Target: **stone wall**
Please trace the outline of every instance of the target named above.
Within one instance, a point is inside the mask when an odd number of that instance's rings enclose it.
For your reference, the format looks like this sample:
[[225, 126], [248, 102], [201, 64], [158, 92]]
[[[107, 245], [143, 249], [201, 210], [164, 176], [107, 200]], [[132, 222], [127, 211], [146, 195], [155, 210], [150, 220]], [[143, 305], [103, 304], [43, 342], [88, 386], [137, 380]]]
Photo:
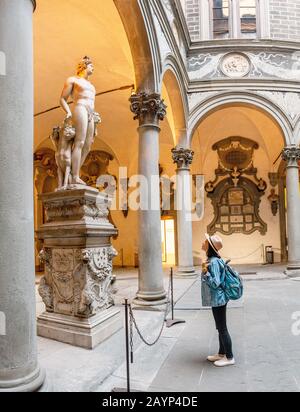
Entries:
[[191, 39], [195, 41], [199, 40], [200, 34], [200, 23], [199, 21], [200, 17], [200, 13], [199, 0], [186, 0], [185, 5], [185, 11], [187, 22], [191, 37]]
[[[270, 18], [270, 34], [272, 39], [290, 41], [300, 41], [300, 0], [269, 0]], [[201, 38], [200, 27], [200, 9], [202, 0], [186, 0], [181, 4], [184, 7], [188, 26], [192, 40], [197, 41]], [[262, 19], [267, 16], [263, 16]]]
[[300, 41], [300, 0], [270, 0], [270, 12], [271, 34], [272, 39], [288, 40], [295, 41]]

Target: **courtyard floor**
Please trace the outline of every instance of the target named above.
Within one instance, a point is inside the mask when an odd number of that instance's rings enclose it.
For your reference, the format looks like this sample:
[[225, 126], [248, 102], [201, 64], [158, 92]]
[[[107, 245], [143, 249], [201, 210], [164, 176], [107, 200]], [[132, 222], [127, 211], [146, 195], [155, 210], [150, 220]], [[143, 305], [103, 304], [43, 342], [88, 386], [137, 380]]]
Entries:
[[[135, 335], [134, 344], [134, 363], [131, 367], [131, 388], [152, 392], [206, 392], [269, 391], [276, 392], [291, 391], [298, 392], [300, 388], [300, 336], [293, 335], [293, 327], [297, 331], [292, 315], [298, 312], [300, 320], [300, 282], [288, 279], [282, 273], [284, 267], [278, 266], [266, 267], [256, 266], [238, 268], [244, 274], [245, 284], [245, 296], [243, 301], [231, 306], [228, 315], [229, 328], [233, 338], [236, 366], [224, 369], [217, 369], [206, 361], [206, 356], [217, 351], [217, 337], [210, 310], [202, 310], [199, 297], [201, 283], [196, 279], [175, 279], [176, 318], [185, 319], [185, 324], [176, 325], [169, 329], [165, 329], [159, 342], [154, 347], [146, 347]], [[39, 337], [39, 360], [46, 369], [50, 388], [54, 391], [71, 392], [83, 391], [102, 392], [110, 391], [115, 387], [126, 387], [126, 383], [124, 331], [122, 330], [92, 351], [85, 350], [45, 339]], [[153, 341], [158, 334], [163, 318], [163, 307], [152, 310], [143, 310], [136, 308], [134, 313], [141, 330], [148, 340]], [[134, 296], [137, 286], [137, 270], [118, 270], [116, 302], [123, 312], [122, 302], [125, 296], [130, 299]], [[43, 310], [42, 304], [38, 301], [38, 313]], [[168, 281], [167, 275], [165, 281], [167, 287]]]

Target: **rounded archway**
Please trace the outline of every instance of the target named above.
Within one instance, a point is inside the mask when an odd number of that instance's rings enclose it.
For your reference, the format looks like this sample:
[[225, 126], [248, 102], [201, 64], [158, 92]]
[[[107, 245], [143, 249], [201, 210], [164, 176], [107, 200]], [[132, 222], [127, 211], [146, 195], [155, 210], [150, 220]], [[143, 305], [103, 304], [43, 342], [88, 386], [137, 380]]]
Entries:
[[284, 138], [285, 145], [291, 145], [294, 141], [293, 134], [293, 128], [287, 116], [280, 107], [262, 96], [250, 93], [239, 93], [225, 92], [213, 96], [203, 102], [201, 102], [192, 109], [189, 120], [189, 127], [188, 144], [190, 145], [196, 130], [201, 122], [212, 113], [219, 110], [220, 108], [237, 106], [238, 107], [251, 107], [264, 113], [266, 117], [272, 120], [280, 129]]
[[[195, 109], [190, 122], [193, 132], [189, 137], [189, 143], [195, 154], [192, 170], [193, 175], [204, 175], [206, 194], [204, 208], [205, 212], [203, 220], [193, 224], [194, 245], [195, 251], [205, 232], [221, 234], [224, 240], [224, 256], [232, 259], [237, 264], [250, 264], [263, 263], [265, 259], [265, 250], [266, 246], [272, 246], [275, 253], [275, 260], [278, 264], [283, 258], [279, 206], [277, 210], [272, 202], [276, 198], [280, 203], [283, 199], [278, 199], [279, 193], [278, 179], [274, 178], [278, 167], [277, 162], [285, 145], [291, 141], [291, 127], [281, 112], [277, 112], [273, 117], [271, 109], [267, 110], [265, 105], [234, 101], [230, 103], [218, 98]], [[197, 119], [197, 114], [201, 113], [202, 117]]]
[[189, 112], [188, 108], [188, 104], [184, 81], [182, 74], [178, 65], [172, 56], [169, 56], [164, 63], [164, 67], [162, 77], [162, 96], [167, 100], [168, 106], [167, 118], [168, 118], [173, 133], [174, 143], [175, 147], [178, 144], [185, 145], [187, 140], [187, 122]]

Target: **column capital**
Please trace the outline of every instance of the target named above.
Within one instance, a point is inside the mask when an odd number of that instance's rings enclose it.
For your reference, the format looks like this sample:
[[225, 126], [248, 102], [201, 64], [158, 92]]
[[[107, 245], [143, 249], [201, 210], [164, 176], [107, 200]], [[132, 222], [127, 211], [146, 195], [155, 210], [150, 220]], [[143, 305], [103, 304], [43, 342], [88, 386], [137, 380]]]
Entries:
[[288, 167], [297, 167], [300, 160], [300, 148], [296, 146], [289, 146], [285, 148], [284, 147], [282, 154], [282, 156], [283, 160], [288, 162]]
[[185, 169], [189, 170], [190, 166], [193, 162], [194, 152], [190, 149], [178, 146], [172, 149], [172, 156], [174, 163], [176, 163], [179, 170], [181, 169]]
[[142, 92], [143, 93], [133, 94], [130, 99], [131, 106], [130, 107], [131, 112], [135, 114], [134, 119], [135, 120], [139, 119], [140, 123], [144, 124], [148, 122], [157, 124], [159, 121], [163, 121], [166, 115], [166, 111], [167, 107], [164, 102], [164, 101], [158, 93], [153, 93], [149, 94]]

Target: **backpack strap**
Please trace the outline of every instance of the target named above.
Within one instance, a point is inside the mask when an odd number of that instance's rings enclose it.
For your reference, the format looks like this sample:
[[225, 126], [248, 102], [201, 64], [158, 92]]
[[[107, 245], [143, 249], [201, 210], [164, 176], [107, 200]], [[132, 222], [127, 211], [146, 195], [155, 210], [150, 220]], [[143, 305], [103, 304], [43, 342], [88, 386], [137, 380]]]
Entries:
[[221, 279], [221, 284], [220, 286], [223, 290], [225, 293], [225, 285], [226, 273], [226, 269], [230, 260], [229, 261], [225, 261], [222, 259], [220, 259], [220, 260], [223, 265], [223, 271]]

